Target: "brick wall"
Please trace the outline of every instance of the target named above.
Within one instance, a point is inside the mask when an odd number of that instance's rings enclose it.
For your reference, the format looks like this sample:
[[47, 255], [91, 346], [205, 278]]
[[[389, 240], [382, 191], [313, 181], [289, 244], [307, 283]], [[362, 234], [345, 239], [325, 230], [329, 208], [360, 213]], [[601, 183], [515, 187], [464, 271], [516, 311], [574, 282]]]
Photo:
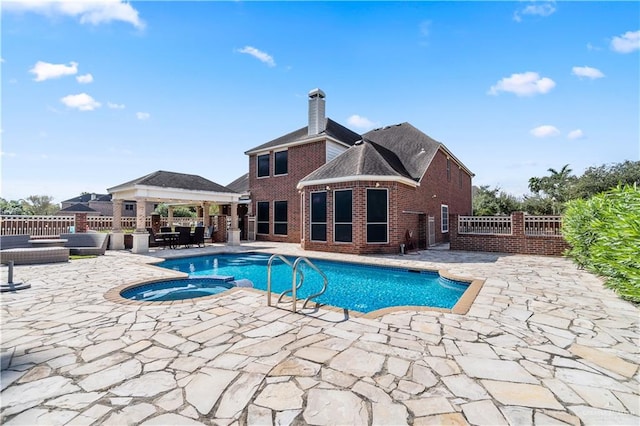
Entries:
[[[270, 177], [257, 178], [257, 156], [252, 154], [249, 158], [249, 184], [251, 195], [252, 211], [257, 214], [257, 202], [269, 201], [269, 234], [257, 234], [256, 239], [260, 241], [270, 241], [299, 243], [301, 239], [301, 231], [300, 210], [301, 196], [296, 187], [300, 180], [325, 163], [326, 159], [325, 140], [288, 148], [288, 173], [284, 175], [274, 176], [274, 151], [270, 151]], [[273, 201], [287, 201], [288, 217], [287, 236], [273, 234], [274, 223]]]
[[561, 256], [569, 246], [567, 242], [560, 236], [529, 236], [524, 234], [524, 212], [517, 212], [512, 214], [512, 235], [490, 235], [468, 234], [458, 234], [458, 215], [450, 214], [450, 250], [493, 252], [523, 254], [554, 256]]

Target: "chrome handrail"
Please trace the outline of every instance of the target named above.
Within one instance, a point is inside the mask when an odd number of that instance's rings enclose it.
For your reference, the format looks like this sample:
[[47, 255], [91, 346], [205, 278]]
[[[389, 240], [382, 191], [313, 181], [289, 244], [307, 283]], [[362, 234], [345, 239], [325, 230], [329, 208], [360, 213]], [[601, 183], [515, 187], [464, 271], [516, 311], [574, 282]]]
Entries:
[[267, 305], [271, 307], [271, 268], [272, 264], [275, 259], [280, 259], [286, 264], [293, 268], [292, 263], [282, 255], [278, 254], [274, 254], [269, 258], [267, 268]]
[[324, 284], [322, 290], [318, 293], [308, 296], [303, 304], [302, 309], [304, 309], [310, 300], [321, 295], [327, 290], [328, 280], [325, 274], [314, 264], [306, 257], [298, 257], [293, 264], [292, 292], [292, 309], [295, 314], [296, 310], [296, 293], [297, 287], [295, 281], [296, 274], [299, 263], [303, 261], [322, 276]]

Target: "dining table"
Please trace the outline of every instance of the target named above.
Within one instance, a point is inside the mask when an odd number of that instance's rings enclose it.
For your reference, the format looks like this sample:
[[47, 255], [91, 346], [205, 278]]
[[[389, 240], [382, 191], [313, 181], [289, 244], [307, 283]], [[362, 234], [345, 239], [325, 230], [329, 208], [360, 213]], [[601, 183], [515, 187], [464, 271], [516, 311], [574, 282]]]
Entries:
[[171, 249], [175, 249], [177, 247], [178, 243], [179, 232], [159, 232], [155, 234], [156, 238], [163, 241], [165, 246], [167, 246]]

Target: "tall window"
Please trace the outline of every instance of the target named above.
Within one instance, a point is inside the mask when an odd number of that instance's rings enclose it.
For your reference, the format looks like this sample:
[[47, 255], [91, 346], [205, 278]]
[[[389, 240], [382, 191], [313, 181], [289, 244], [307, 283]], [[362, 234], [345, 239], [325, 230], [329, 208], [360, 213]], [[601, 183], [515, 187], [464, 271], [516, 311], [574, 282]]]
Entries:
[[275, 152], [274, 157], [274, 175], [284, 175], [288, 173], [288, 151], [284, 150], [286, 151], [281, 151]]
[[269, 202], [257, 202], [257, 234], [269, 234]]
[[387, 189], [367, 189], [367, 243], [386, 243], [388, 240], [387, 236], [388, 232], [388, 196]]
[[460, 167], [459, 172], [459, 188], [462, 188], [463, 186], [463, 171]]
[[311, 195], [311, 241], [326, 241], [327, 214], [326, 203], [326, 192], [313, 192]]
[[448, 233], [449, 231], [449, 218], [448, 205], [441, 205], [441, 232], [444, 233]]
[[446, 166], [447, 180], [450, 181], [451, 181], [451, 161], [448, 157], [447, 159]]
[[268, 177], [270, 174], [269, 158], [269, 154], [263, 154], [265, 155], [261, 155], [257, 156], [257, 177]]
[[334, 240], [337, 242], [352, 242], [352, 190], [341, 190], [334, 192]]
[[279, 235], [287, 235], [287, 228], [288, 208], [287, 201], [274, 201], [274, 234]]

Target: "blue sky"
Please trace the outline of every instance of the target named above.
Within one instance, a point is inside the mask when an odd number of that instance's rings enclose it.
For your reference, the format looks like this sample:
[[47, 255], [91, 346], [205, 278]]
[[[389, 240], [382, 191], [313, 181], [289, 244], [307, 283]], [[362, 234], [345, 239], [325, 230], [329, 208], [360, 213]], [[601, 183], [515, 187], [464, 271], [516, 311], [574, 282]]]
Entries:
[[4, 0], [1, 5], [2, 161], [1, 197], [11, 200], [34, 195], [51, 195], [57, 203], [85, 192], [105, 193], [108, 188], [157, 170], [197, 174], [224, 185], [249, 170], [246, 150], [306, 125], [308, 92], [317, 87], [325, 91], [327, 116], [359, 133], [381, 126], [408, 122], [447, 146], [475, 174], [474, 185], [497, 186], [518, 197], [528, 193], [527, 180], [568, 164], [578, 176], [589, 167], [640, 159], [640, 2], [629, 2], [145, 2], [124, 3], [117, 0], [78, 3]]

